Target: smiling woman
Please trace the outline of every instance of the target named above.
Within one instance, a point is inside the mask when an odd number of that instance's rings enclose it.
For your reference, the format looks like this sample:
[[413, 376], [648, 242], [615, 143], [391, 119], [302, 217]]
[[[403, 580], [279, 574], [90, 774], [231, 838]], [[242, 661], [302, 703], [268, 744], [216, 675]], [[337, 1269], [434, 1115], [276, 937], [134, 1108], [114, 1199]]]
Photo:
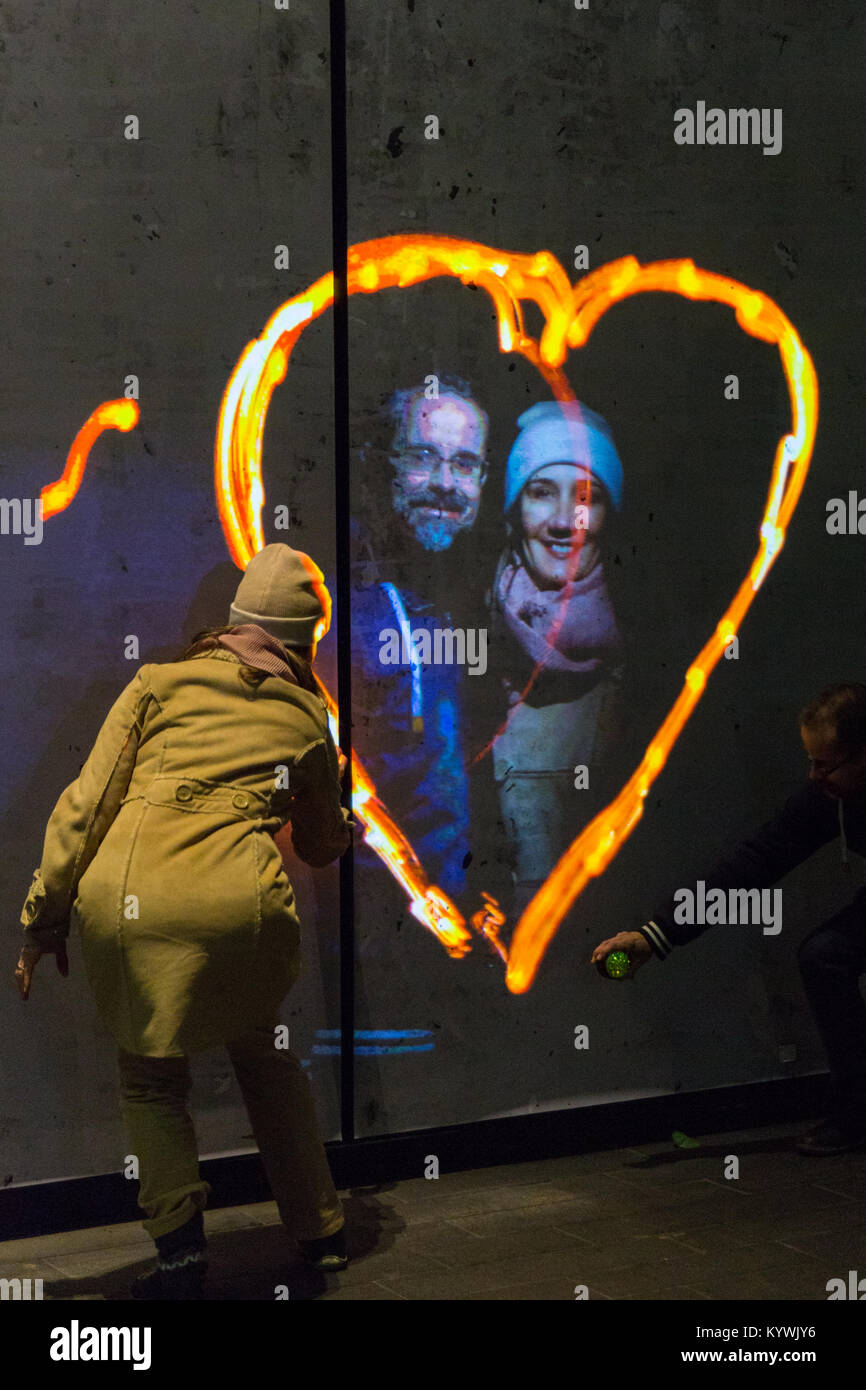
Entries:
[[593, 489], [589, 470], [571, 463], [555, 463], [540, 469], [523, 488], [520, 499], [523, 556], [538, 588], [561, 587], [572, 580], [583, 578], [594, 569], [600, 559], [600, 535], [609, 506], [604, 488], [597, 484]]
[[506, 467], [505, 508], [508, 543], [500, 559], [489, 598], [492, 640], [508, 717], [491, 745], [503, 824], [511, 846], [515, 889], [512, 914], [519, 914], [586, 820], [619, 728], [622, 645], [606, 582], [603, 559], [607, 523], [621, 503], [622, 469], [606, 422], [579, 402], [540, 402], [522, 415]]

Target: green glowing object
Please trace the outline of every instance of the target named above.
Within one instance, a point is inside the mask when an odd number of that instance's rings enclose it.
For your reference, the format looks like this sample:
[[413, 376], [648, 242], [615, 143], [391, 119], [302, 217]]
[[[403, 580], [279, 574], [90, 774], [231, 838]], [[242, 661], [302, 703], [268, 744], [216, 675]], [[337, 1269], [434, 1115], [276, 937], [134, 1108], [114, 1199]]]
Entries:
[[627, 953], [618, 949], [609, 953], [605, 960], [605, 967], [607, 975], [613, 979], [621, 979], [628, 975], [630, 967], [630, 959]]

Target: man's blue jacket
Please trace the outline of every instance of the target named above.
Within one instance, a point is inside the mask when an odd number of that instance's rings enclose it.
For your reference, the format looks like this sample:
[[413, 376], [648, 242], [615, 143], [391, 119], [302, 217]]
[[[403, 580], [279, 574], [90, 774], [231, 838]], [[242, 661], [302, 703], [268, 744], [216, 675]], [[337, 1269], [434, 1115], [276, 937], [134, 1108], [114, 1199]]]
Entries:
[[[409, 589], [384, 582], [363, 583], [354, 571], [350, 599], [352, 726], [352, 746], [375, 784], [378, 797], [410, 841], [431, 882], [453, 897], [465, 889], [465, 862], [469, 849], [469, 814], [460, 695], [465, 672], [460, 666], [443, 664], [387, 665], [380, 660], [384, 632], [451, 627], [448, 613], [438, 613]], [[325, 577], [333, 605], [331, 628], [317, 649], [316, 670], [337, 700], [337, 633], [339, 621], [335, 575]], [[363, 864], [372, 851], [356, 852], [356, 862]]]

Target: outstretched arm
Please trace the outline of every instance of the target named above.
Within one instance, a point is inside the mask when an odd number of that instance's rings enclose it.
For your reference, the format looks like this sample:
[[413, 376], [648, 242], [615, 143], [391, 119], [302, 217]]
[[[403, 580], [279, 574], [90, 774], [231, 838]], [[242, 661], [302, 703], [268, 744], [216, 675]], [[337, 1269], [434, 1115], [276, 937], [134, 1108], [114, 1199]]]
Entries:
[[[807, 783], [786, 801], [780, 810], [751, 837], [740, 842], [727, 857], [721, 860], [707, 873], [702, 875], [707, 889], [762, 888], [774, 884], [839, 833], [837, 807], [815, 783]], [[670, 895], [640, 930], [657, 956], [664, 959], [674, 947], [695, 939], [708, 929], [704, 923], [686, 924], [676, 922], [674, 895]]]
[[293, 792], [290, 816], [293, 848], [300, 859], [314, 867], [323, 867], [342, 855], [351, 843], [354, 823], [340, 802], [340, 776], [337, 751], [329, 730], [323, 736], [308, 746], [296, 760], [290, 774], [290, 782]]

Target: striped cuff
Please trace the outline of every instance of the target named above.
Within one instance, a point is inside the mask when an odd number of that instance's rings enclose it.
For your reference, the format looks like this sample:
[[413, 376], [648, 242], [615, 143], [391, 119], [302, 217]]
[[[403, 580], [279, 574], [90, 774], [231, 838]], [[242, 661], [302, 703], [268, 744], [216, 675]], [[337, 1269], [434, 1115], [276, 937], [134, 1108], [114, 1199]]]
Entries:
[[673, 944], [668, 939], [662, 930], [654, 921], [651, 921], [638, 929], [648, 942], [656, 955], [663, 959], [667, 957], [673, 948]]

